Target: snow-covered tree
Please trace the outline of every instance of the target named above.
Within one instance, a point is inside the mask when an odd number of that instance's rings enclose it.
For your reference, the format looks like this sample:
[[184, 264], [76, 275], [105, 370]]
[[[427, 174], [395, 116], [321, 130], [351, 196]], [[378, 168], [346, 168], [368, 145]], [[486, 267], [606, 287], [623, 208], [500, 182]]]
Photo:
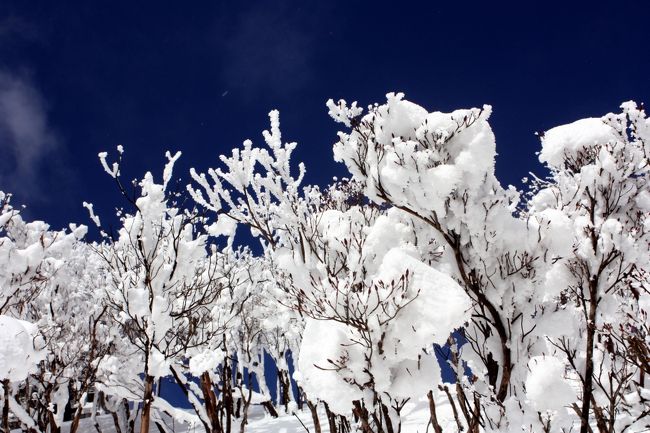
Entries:
[[[300, 188], [305, 168], [300, 164], [298, 178], [291, 174], [290, 157], [296, 143], [282, 144], [277, 111], [271, 113], [271, 130], [263, 133], [268, 148], [255, 148], [249, 140], [229, 157], [221, 157], [224, 167], [192, 176], [200, 188], [189, 187], [191, 195], [205, 207], [250, 227], [276, 265], [275, 278], [291, 300], [283, 304], [308, 317], [297, 362], [302, 388], [341, 414], [352, 409], [364, 432], [399, 431], [399, 410], [405, 402], [428, 394], [434, 430], [485, 431], [519, 430], [554, 431], [576, 428], [606, 431], [631, 428], [648, 416], [644, 383], [648, 354], [647, 319], [647, 125], [644, 111], [626, 103], [623, 114], [590, 119], [546, 133], [540, 158], [550, 166], [551, 177], [533, 182], [524, 202], [514, 187], [502, 188], [495, 175], [496, 141], [488, 122], [491, 106], [448, 113], [432, 112], [405, 100], [401, 94], [389, 94], [386, 104], [369, 106], [367, 114], [355, 104], [327, 102], [332, 117], [349, 128], [334, 146], [334, 158], [346, 165], [352, 176], [346, 191], [337, 186], [325, 192], [315, 187]], [[456, 374], [456, 385], [440, 384], [440, 374], [431, 355], [432, 345], [449, 343], [448, 361]], [[556, 390], [543, 398], [545, 388]]]
[[[150, 172], [138, 183], [139, 195], [133, 198], [127, 197], [134, 208], [133, 213], [125, 212], [121, 218], [121, 226], [115, 239], [108, 239], [96, 249], [105, 262], [108, 272], [105, 297], [109, 316], [121, 329], [121, 337], [127, 341], [122, 357], [116, 357], [104, 367], [108, 371], [102, 384], [106, 392], [112, 391], [128, 399], [142, 402], [141, 432], [148, 432], [152, 406], [170, 412], [170, 406], [154, 394], [155, 380], [172, 374], [170, 367], [189, 351], [201, 347], [221, 335], [222, 330], [213, 317], [212, 307], [226, 287], [227, 278], [223, 275], [216, 244], [209, 244], [204, 219], [196, 210], [181, 209], [169, 187], [174, 164], [181, 154], [167, 154], [168, 162], [164, 169], [161, 183], [156, 183]], [[106, 161], [106, 154], [99, 155], [105, 169], [116, 181], [121, 191], [125, 192], [120, 179], [119, 162], [109, 167]]]
[[[579, 419], [581, 433], [596, 429], [600, 432], [637, 431], [647, 426], [650, 406], [645, 378], [647, 374], [650, 336], [647, 316], [650, 299], [648, 278], [650, 241], [650, 188], [648, 181], [650, 170], [650, 123], [642, 109], [632, 102], [622, 104], [622, 113], [586, 119], [551, 129], [543, 134], [540, 160], [547, 164], [551, 174], [547, 179], [534, 181], [527, 212], [532, 217], [542, 215], [561, 228], [550, 236], [561, 247], [550, 250], [554, 258], [544, 277], [545, 310], [556, 310], [558, 314], [548, 314], [555, 324], [543, 334], [550, 352], [559, 359], [560, 373], [571, 379], [577, 392], [569, 393], [553, 403], [537, 389], [526, 389], [541, 410], [568, 405]], [[567, 425], [555, 426], [553, 417], [545, 415], [544, 420], [550, 430], [558, 431]], [[553, 370], [533, 371], [534, 376], [553, 374]], [[533, 376], [527, 384], [536, 383]]]
[[[338, 191], [334, 188], [324, 194], [316, 188], [306, 188], [303, 195], [297, 190], [303, 170], [297, 180], [290, 175], [289, 158], [295, 144], [281, 145], [277, 115], [271, 114], [272, 131], [264, 133], [269, 150], [252, 148], [251, 142], [245, 142], [244, 152], [234, 151], [232, 158], [221, 158], [229, 171], [211, 170], [209, 175], [217, 181], [210, 187], [204, 175], [192, 174], [211, 201], [207, 203], [203, 193], [189, 188], [196, 200], [219, 213], [224, 211], [234, 219], [250, 226], [273, 254], [280, 278], [290, 296], [289, 307], [309, 317], [298, 358], [301, 369], [300, 384], [309, 397], [323, 400], [337, 413], [346, 413], [354, 408], [355, 415], [363, 420], [367, 431], [373, 425], [399, 426], [399, 412], [416, 388], [400, 385], [394, 381], [408, 374], [435, 380], [437, 364], [422, 349], [446, 341], [450, 333], [468, 318], [469, 300], [453, 280], [425, 264], [411, 245], [411, 226], [404, 224], [396, 228], [393, 238], [382, 239], [387, 229], [394, 230], [396, 223], [377, 206], [352, 201], [347, 194], [353, 189]], [[432, 279], [442, 287], [439, 292], [422, 290]], [[412, 323], [414, 316], [424, 321], [416, 329]], [[223, 187], [221, 181], [232, 182], [233, 192]], [[434, 312], [444, 306], [448, 313], [445, 317]], [[420, 362], [424, 356], [430, 362]]]
[[[363, 183], [365, 196], [377, 204], [391, 207], [420, 227], [419, 232], [430, 239], [419, 243], [423, 254], [441, 254], [435, 268], [442, 270], [460, 284], [473, 304], [471, 319], [463, 329], [470, 349], [458, 354], [473, 370], [475, 376], [468, 378], [463, 373], [461, 361], [455, 360], [455, 368], [459, 369], [454, 398], [461, 410], [454, 417], [458, 428], [478, 429], [481, 423], [503, 429], [503, 402], [517, 390], [513, 380], [513, 369], [521, 363], [513, 342], [524, 338], [532, 327], [525, 306], [520, 301], [533, 287], [531, 267], [538, 258], [531, 252], [537, 233], [513, 213], [519, 195], [512, 189], [502, 189], [494, 174], [495, 154], [495, 139], [487, 121], [492, 110], [488, 105], [480, 109], [460, 110], [450, 113], [428, 112], [421, 107], [404, 100], [402, 94], [388, 94], [387, 104], [370, 106], [367, 114], [363, 115], [356, 104], [329, 101], [330, 115], [350, 128], [350, 133], [339, 132], [339, 142], [334, 145], [335, 159], [346, 164], [354, 179]], [[437, 283], [432, 283], [427, 290], [436, 290]]]
[[[222, 284], [227, 288], [212, 306], [211, 315], [213, 323], [221, 332], [201, 346], [194, 347], [186, 352], [184, 358], [174, 363], [171, 367], [174, 378], [188, 399], [205, 431], [217, 433], [232, 433], [235, 418], [240, 418], [240, 428], [244, 430], [246, 423], [242, 418], [242, 413], [246, 417], [252, 394], [250, 379], [246, 382], [243, 368], [248, 365], [260, 369], [252, 364], [257, 347], [258, 329], [255, 325], [254, 316], [247, 316], [251, 309], [252, 295], [255, 291], [257, 265], [247, 249], [232, 250], [228, 247], [219, 255], [220, 267], [224, 280]], [[231, 227], [217, 222], [218, 233], [230, 232], [222, 227]], [[191, 379], [198, 378], [198, 385]], [[253, 324], [246, 328], [245, 323]], [[246, 357], [251, 363], [246, 364]], [[243, 356], [246, 351], [249, 357]]]
[[[112, 415], [117, 432], [132, 433], [139, 413], [143, 433], [154, 423], [164, 431], [163, 413], [211, 433], [246, 432], [250, 407], [259, 403], [273, 416], [295, 413], [307, 404], [316, 433], [325, 429], [319, 417], [325, 412], [330, 433], [348, 433], [351, 426], [364, 433], [396, 433], [402, 430], [405, 413], [418, 405], [427, 407], [433, 432], [637, 432], [649, 427], [650, 293], [650, 123], [642, 106], [624, 102], [621, 113], [581, 120], [542, 132], [539, 157], [549, 174], [529, 180], [524, 191], [502, 186], [495, 175], [496, 140], [489, 124], [491, 106], [433, 113], [391, 92], [386, 101], [363, 110], [355, 103], [327, 101], [330, 116], [345, 127], [334, 146], [334, 159], [346, 165], [351, 177], [324, 187], [303, 185], [305, 166], [290, 162], [296, 143], [283, 143], [277, 111], [270, 112], [271, 128], [263, 133], [265, 146], [257, 148], [249, 139], [204, 175], [191, 170], [190, 201], [172, 187], [173, 165], [181, 154], [169, 155], [159, 183], [150, 172], [134, 185], [135, 196], [129, 195], [120, 174], [121, 146], [117, 163], [109, 164], [103, 152], [99, 159], [131, 207], [119, 213], [119, 231], [94, 243], [84, 242], [85, 226], [55, 232], [44, 222], [26, 222], [0, 191], [0, 364], [2, 429], [8, 432], [10, 412], [26, 430], [59, 431], [65, 411], [72, 415], [71, 432], [77, 431], [88, 393], [98, 390], [93, 416], [102, 410]], [[155, 394], [158, 379], [171, 375], [195, 412], [178, 410]], [[261, 250], [234, 243], [237, 226], [246, 226], [261, 245]], [[266, 380], [268, 355], [274, 360], [278, 381], [275, 399]], [[454, 378], [451, 383], [443, 381], [439, 359]], [[102, 227], [92, 205], [84, 202], [94, 223]], [[295, 373], [290, 377], [289, 356], [295, 360]]]
[[[2, 397], [2, 428], [8, 432], [10, 410], [25, 428], [56, 429], [61, 425], [63, 410], [67, 402], [68, 388], [71, 378], [78, 379], [69, 367], [83, 367], [85, 360], [73, 360], [68, 357], [84, 356], [75, 352], [69, 343], [85, 344], [80, 335], [71, 333], [76, 326], [83, 326], [84, 322], [74, 319], [76, 305], [74, 297], [83, 296], [83, 292], [76, 292], [76, 282], [66, 277], [68, 262], [82, 245], [79, 241], [86, 233], [86, 227], [70, 225], [71, 231], [54, 231], [43, 221], [25, 222], [20, 213], [10, 205], [10, 195], [0, 192], [0, 317], [2, 325], [0, 352], [0, 376], [4, 390]], [[56, 294], [60, 286], [75, 293], [72, 300]]]
[[33, 302], [33, 317], [46, 343], [47, 354], [35, 373], [29, 378], [31, 393], [38, 396], [32, 400], [34, 416], [41, 431], [58, 431], [63, 423], [66, 407], [72, 411], [71, 433], [77, 430], [88, 394], [94, 391], [98, 368], [111, 349], [110, 324], [105, 314], [106, 308], [103, 304], [102, 282], [104, 271], [102, 264], [89, 245], [83, 242], [77, 242], [58, 259], [63, 263], [55, 274], [45, 285]]

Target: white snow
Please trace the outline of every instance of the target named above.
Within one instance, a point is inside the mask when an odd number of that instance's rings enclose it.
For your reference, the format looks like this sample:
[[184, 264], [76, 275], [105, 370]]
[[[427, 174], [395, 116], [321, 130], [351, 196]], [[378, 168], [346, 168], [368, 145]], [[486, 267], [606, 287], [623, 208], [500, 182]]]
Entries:
[[530, 359], [528, 366], [530, 371], [525, 383], [527, 397], [539, 411], [554, 410], [558, 410], [576, 401], [576, 393], [566, 378], [565, 367], [564, 363], [557, 358], [552, 356], [537, 356]]
[[542, 149], [539, 155], [540, 161], [548, 164], [553, 167], [560, 167], [563, 161], [566, 156], [573, 157], [579, 152], [592, 147], [608, 143], [611, 140], [616, 141], [616, 137], [614, 130], [599, 118], [585, 118], [568, 124], [555, 127], [545, 132], [542, 141]]
[[39, 336], [38, 327], [34, 324], [4, 315], [0, 315], [0, 379], [8, 379], [13, 382], [17, 382], [26, 379], [30, 373], [34, 373], [38, 363], [44, 359], [47, 353], [44, 349], [44, 341]]

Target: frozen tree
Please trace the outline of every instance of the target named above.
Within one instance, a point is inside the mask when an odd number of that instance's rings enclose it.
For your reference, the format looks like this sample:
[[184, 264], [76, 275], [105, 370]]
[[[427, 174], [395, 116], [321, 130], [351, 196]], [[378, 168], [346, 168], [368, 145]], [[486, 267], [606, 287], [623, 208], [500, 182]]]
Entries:
[[[472, 349], [456, 354], [464, 360], [451, 359], [457, 372], [457, 385], [453, 393], [445, 392], [454, 410], [454, 416], [458, 429], [476, 430], [483, 424], [497, 428], [503, 428], [504, 401], [517, 390], [513, 381], [513, 368], [520, 364], [514, 341], [525, 339], [533, 325], [519, 300], [532, 290], [534, 274], [531, 269], [538, 257], [531, 252], [537, 234], [531, 226], [517, 218], [514, 211], [519, 195], [512, 189], [504, 190], [494, 176], [495, 139], [488, 123], [491, 107], [457, 111], [450, 113], [428, 112], [421, 107], [404, 100], [401, 94], [389, 94], [386, 105], [372, 105], [364, 116], [354, 103], [349, 107], [343, 102], [328, 101], [331, 116], [352, 128], [349, 133], [340, 132], [334, 151], [335, 159], [346, 164], [355, 179], [363, 184], [365, 195], [375, 203], [395, 209], [420, 227], [420, 234], [430, 239], [419, 243], [423, 254], [440, 254], [437, 267], [460, 283], [473, 305], [471, 320], [464, 328], [464, 335]], [[475, 374], [470, 379], [463, 374], [462, 362], [468, 362]], [[435, 284], [431, 284], [429, 290], [435, 290]]]
[[[553, 315], [554, 328], [545, 333], [548, 347], [560, 360], [563, 373], [572, 378], [577, 389], [577, 399], [565, 401], [580, 419], [580, 432], [585, 433], [597, 427], [598, 432], [636, 431], [647, 426], [650, 410], [646, 382], [650, 337], [647, 313], [650, 305], [648, 273], [650, 191], [648, 184], [650, 140], [650, 124], [642, 108], [631, 102], [622, 104], [623, 113], [587, 119], [554, 128], [543, 134], [540, 158], [549, 167], [550, 175], [546, 180], [535, 179], [528, 208], [529, 215], [544, 215], [561, 223], [562, 229], [553, 234], [556, 243], [563, 243], [562, 247], [551, 250], [555, 257], [545, 276], [544, 291], [546, 297], [555, 301], [543, 307], [563, 312]], [[541, 407], [548, 405], [537, 389], [527, 390]], [[558, 430], [547, 417], [548, 428]]]
[[[221, 157], [224, 167], [192, 176], [200, 188], [188, 187], [194, 199], [205, 207], [250, 227], [276, 265], [275, 280], [289, 297], [281, 303], [308, 318], [300, 349], [298, 378], [304, 390], [341, 414], [351, 409], [365, 432], [399, 431], [400, 408], [408, 400], [428, 395], [434, 430], [481, 431], [565, 431], [580, 425], [581, 430], [615, 431], [635, 428], [647, 415], [645, 380], [648, 350], [647, 323], [647, 122], [642, 110], [625, 103], [623, 113], [552, 129], [544, 137], [540, 158], [550, 166], [551, 177], [533, 182], [524, 202], [513, 187], [503, 188], [494, 175], [496, 141], [488, 123], [491, 107], [432, 113], [391, 93], [386, 104], [370, 106], [366, 114], [355, 104], [327, 102], [332, 117], [349, 128], [334, 146], [334, 157], [348, 167], [353, 180], [324, 192], [314, 187], [299, 188], [305, 169], [300, 164], [298, 177], [292, 176], [289, 159], [296, 143], [282, 144], [277, 112], [271, 112], [271, 130], [263, 133], [268, 148], [255, 148], [249, 140], [229, 157]], [[431, 353], [432, 345], [446, 343], [456, 382], [452, 387], [442, 383]]]
[[[161, 183], [156, 183], [150, 172], [138, 183], [138, 197], [125, 196], [133, 207], [133, 213], [126, 212], [121, 217], [121, 226], [115, 238], [107, 240], [96, 248], [107, 268], [106, 299], [107, 313], [120, 328], [121, 337], [127, 341], [122, 357], [115, 357], [106, 366], [104, 389], [131, 400], [142, 401], [141, 432], [148, 432], [152, 406], [172, 413], [173, 409], [154, 393], [156, 380], [171, 374], [170, 366], [188, 352], [218, 337], [222, 331], [213, 317], [212, 307], [224, 289], [227, 281], [224, 277], [216, 244], [209, 244], [204, 219], [196, 210], [182, 208], [175, 202], [178, 198], [170, 189], [173, 166], [180, 154], [167, 154], [168, 162], [164, 169]], [[127, 194], [120, 180], [119, 161], [109, 168], [105, 154], [99, 156], [105, 169], [115, 180], [121, 191]], [[179, 411], [172, 415], [184, 418]], [[137, 376], [143, 374], [142, 380]]]
[[45, 356], [25, 382], [18, 386], [20, 396], [19, 400], [26, 412], [30, 414], [41, 431], [59, 431], [64, 419], [66, 407], [74, 411], [71, 432], [76, 431], [86, 398], [93, 389], [99, 364], [110, 349], [110, 339], [101, 298], [100, 283], [102, 274], [98, 261], [86, 243], [76, 241], [62, 256], [54, 255], [62, 263], [54, 275], [44, 282], [37, 296], [29, 304], [30, 319], [38, 326], [40, 336], [43, 340]]
[[[254, 404], [262, 405], [273, 417], [279, 415], [273, 405], [265, 374], [264, 354], [268, 341], [269, 332], [277, 332], [284, 325], [278, 322], [276, 302], [268, 288], [273, 285], [266, 260], [262, 257], [253, 257], [248, 249], [242, 248], [228, 253], [229, 279], [228, 290], [217, 301], [212, 309], [213, 319], [224, 333], [201, 346], [187, 352], [185, 358], [172, 366], [173, 375], [195, 410], [205, 430], [211, 432], [231, 432], [238, 422], [240, 431], [244, 431], [248, 422], [249, 409]], [[191, 377], [199, 378], [198, 386], [192, 382]], [[285, 338], [292, 338], [290, 332]]]
[[[26, 222], [9, 202], [10, 196], [0, 191], [0, 316], [2, 320], [2, 339], [9, 339], [0, 344], [0, 374], [4, 390], [2, 397], [2, 428], [8, 432], [10, 410], [26, 428], [55, 429], [60, 425], [63, 408], [67, 402], [67, 379], [58, 380], [59, 376], [70, 373], [66, 368], [69, 364], [60, 356], [64, 342], [59, 339], [60, 335], [54, 320], [71, 325], [70, 308], [60, 308], [65, 299], [51, 296], [59, 284], [74, 285], [60, 274], [65, 274], [68, 257], [72, 256], [86, 230], [84, 226], [71, 226], [71, 231], [54, 231], [42, 221]], [[53, 318], [59, 312], [63, 317]]]
[[[10, 411], [27, 430], [59, 431], [66, 406], [76, 432], [88, 393], [98, 390], [91, 416], [103, 411], [111, 413], [117, 432], [132, 433], [139, 413], [143, 433], [153, 424], [165, 431], [162, 413], [211, 433], [245, 432], [251, 405], [262, 404], [273, 417], [308, 406], [316, 433], [324, 429], [318, 414], [325, 413], [329, 432], [400, 433], [407, 405], [427, 404], [433, 432], [634, 432], [649, 428], [650, 292], [650, 191], [648, 186], [650, 125], [642, 106], [626, 102], [621, 113], [581, 120], [542, 132], [539, 157], [549, 173], [528, 181], [524, 191], [502, 186], [495, 175], [496, 140], [489, 124], [491, 106], [433, 113], [390, 92], [385, 102], [362, 109], [355, 103], [327, 101], [330, 116], [345, 127], [334, 146], [334, 158], [346, 166], [351, 175], [327, 187], [303, 186], [305, 167], [290, 160], [297, 143], [283, 143], [277, 111], [270, 112], [271, 128], [263, 133], [265, 146], [257, 147], [249, 140], [202, 175], [193, 170], [189, 193], [199, 210], [172, 186], [173, 167], [180, 154], [170, 155], [159, 182], [148, 172], [129, 195], [120, 175], [122, 148], [115, 164], [100, 153], [100, 162], [131, 206], [118, 212], [119, 230], [96, 243], [84, 242], [85, 226], [55, 232], [44, 222], [25, 222], [4, 193], [0, 193], [0, 364], [2, 429], [8, 432]], [[156, 394], [156, 381], [172, 375], [195, 413], [175, 409]], [[265, 356], [273, 358], [278, 376], [276, 407], [265, 378]], [[246, 226], [261, 245], [261, 251], [234, 243], [237, 226]], [[440, 359], [452, 370], [453, 382], [442, 382]], [[102, 225], [91, 204], [83, 203], [96, 226]], [[295, 360], [296, 372], [290, 377], [289, 355]]]
[[[203, 345], [187, 351], [184, 358], [174, 363], [171, 367], [174, 378], [193, 407], [196, 414], [206, 432], [223, 433], [232, 431], [235, 418], [242, 418], [241, 405], [248, 402], [245, 408], [245, 416], [251, 402], [252, 390], [244, 380], [244, 372], [240, 371], [244, 356], [237, 351], [240, 346], [233, 344], [238, 336], [245, 346], [251, 339], [254, 343], [258, 334], [256, 325], [246, 328], [242, 324], [253, 320], [247, 314], [256, 282], [255, 277], [256, 264], [247, 249], [232, 250], [228, 246], [220, 256], [222, 273], [224, 280], [223, 285], [227, 288], [212, 306], [211, 315], [212, 325], [222, 331]], [[223, 226], [217, 222], [213, 229], [218, 226], [221, 234]], [[192, 377], [198, 378], [198, 385], [192, 381]], [[244, 429], [246, 424], [240, 421], [240, 428]], [[242, 397], [247, 397], [245, 402]]]
[[42, 347], [44, 343], [39, 337], [38, 328], [34, 324], [7, 316], [3, 314], [0, 318], [0, 341], [2, 348], [0, 355], [0, 375], [3, 384], [2, 403], [2, 425], [3, 431], [9, 431], [9, 416], [10, 412], [15, 414], [23, 425], [30, 427], [34, 425], [32, 417], [27, 413], [16, 399], [15, 393], [18, 387], [36, 368], [37, 363], [46, 355]]
[[[264, 373], [264, 331], [262, 314], [266, 300], [264, 296], [263, 263], [246, 254], [244, 264], [248, 277], [245, 283], [233, 290], [230, 301], [234, 305], [242, 306], [228, 327], [228, 333], [224, 339], [226, 350], [230, 357], [229, 364], [236, 366], [234, 384], [234, 389], [237, 399], [235, 414], [240, 420], [240, 431], [243, 433], [248, 422], [249, 409], [254, 400], [258, 403], [270, 400], [270, 393], [266, 384]], [[254, 379], [258, 383], [259, 393], [254, 391]]]
[[268, 279], [264, 282], [263, 294], [260, 298], [260, 302], [257, 312], [261, 320], [262, 328], [263, 349], [274, 361], [276, 369], [277, 378], [275, 399], [279, 408], [283, 409], [285, 413], [290, 413], [296, 405], [303, 405], [300, 396], [294, 396], [289, 366], [289, 358], [293, 358], [298, 354], [304, 326], [304, 319], [294, 310], [287, 308], [278, 308], [280, 304], [289, 304], [288, 293], [276, 282], [283, 279], [278, 275], [277, 268], [269, 255], [265, 257], [266, 262]]
[[106, 273], [102, 262], [87, 243], [77, 242], [61, 259], [65, 262], [38, 297], [40, 319], [38, 323], [42, 333], [46, 338], [48, 355], [40, 367], [37, 375], [33, 375], [32, 383], [37, 382], [41, 388], [41, 408], [50, 412], [49, 416], [54, 428], [59, 429], [64, 419], [65, 408], [70, 408], [72, 420], [69, 433], [77, 432], [87, 397], [93, 392], [97, 377], [97, 372], [106, 356], [110, 354], [113, 345], [112, 326], [106, 315], [107, 306], [103, 302], [103, 284]]
[[0, 314], [16, 316], [28, 315], [29, 304], [39, 293], [45, 282], [49, 280], [63, 263], [66, 252], [76, 241], [84, 236], [86, 232], [86, 226], [71, 226], [71, 232], [50, 230], [49, 225], [41, 221], [28, 222], [23, 219], [19, 211], [11, 206], [11, 195], [0, 191], [0, 260], [2, 260], [0, 270]]
[[[195, 199], [212, 209], [250, 226], [273, 253], [281, 283], [290, 295], [289, 307], [309, 317], [300, 350], [301, 384], [307, 395], [324, 400], [337, 413], [346, 413], [353, 408], [367, 431], [373, 423], [378, 428], [399, 429], [399, 413], [414, 387], [399, 386], [390, 378], [401, 378], [405, 373], [435, 379], [437, 364], [422, 349], [444, 342], [453, 329], [462, 325], [468, 316], [469, 300], [453, 280], [427, 265], [410, 244], [411, 227], [383, 214], [379, 207], [347, 200], [346, 192], [333, 189], [324, 194], [316, 188], [306, 188], [301, 195], [297, 188], [303, 173], [296, 180], [290, 175], [289, 156], [295, 144], [281, 145], [276, 112], [271, 114], [271, 132], [265, 132], [265, 139], [270, 150], [252, 148], [251, 142], [246, 142], [244, 152], [234, 151], [232, 158], [221, 158], [229, 171], [211, 170], [209, 175], [216, 181], [210, 187], [204, 175], [192, 174], [211, 201], [207, 203], [202, 192], [190, 189]], [[433, 280], [443, 288], [438, 292], [421, 290]], [[446, 298], [448, 316], [434, 314], [443, 304], [442, 295]], [[380, 239], [387, 229], [396, 229], [396, 239]], [[416, 329], [412, 323], [414, 316], [424, 321]], [[222, 186], [221, 179], [232, 184], [232, 192]], [[331, 344], [324, 348], [323, 341], [326, 333]], [[424, 356], [430, 362], [420, 362]]]
[[[593, 420], [601, 432], [628, 428], [648, 414], [637, 384], [643, 382], [644, 368], [637, 353], [647, 352], [643, 298], [647, 292], [647, 209], [645, 205], [647, 162], [647, 123], [643, 112], [630, 103], [623, 105], [624, 114], [588, 119], [547, 131], [539, 158], [550, 166], [551, 178], [535, 183], [528, 211], [518, 215], [516, 191], [502, 189], [494, 176], [494, 138], [487, 122], [490, 108], [457, 111], [451, 114], [431, 113], [403, 100], [401, 95], [389, 94], [387, 105], [372, 106], [363, 118], [355, 105], [328, 103], [332, 116], [350, 126], [352, 133], [341, 133], [334, 149], [335, 158], [345, 163], [355, 178], [364, 183], [366, 196], [378, 203], [390, 205], [430, 226], [454, 266], [450, 270], [474, 302], [474, 314], [463, 332], [471, 349], [456, 354], [474, 371], [471, 379], [459, 374], [455, 398], [469, 430], [519, 428], [562, 431], [575, 424], [571, 416], [574, 410], [585, 433]], [[549, 388], [563, 391], [558, 399], [550, 392], [540, 403], [535, 397], [545, 394], [535, 387], [543, 376], [552, 376]], [[571, 400], [577, 377], [580, 405]], [[561, 362], [545, 358], [558, 351], [563, 354]], [[567, 301], [575, 303], [575, 314], [567, 314]], [[473, 393], [473, 409], [464, 394]], [[635, 410], [624, 409], [630, 399]], [[455, 415], [459, 431], [464, 425]]]

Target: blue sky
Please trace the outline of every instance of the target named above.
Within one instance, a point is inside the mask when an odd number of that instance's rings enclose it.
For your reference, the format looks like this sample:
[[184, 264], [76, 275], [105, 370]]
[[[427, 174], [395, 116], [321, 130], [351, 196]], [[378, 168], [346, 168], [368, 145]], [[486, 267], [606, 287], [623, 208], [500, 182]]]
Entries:
[[540, 143], [533, 133], [583, 117], [598, 116], [617, 109], [621, 101], [650, 101], [648, 41], [650, 8], [645, 1], [611, 2], [414, 2], [308, 1], [84, 2], [19, 1], [5, 0], [0, 8], [0, 190], [15, 192], [15, 202], [28, 205], [28, 217], [44, 219], [59, 227], [71, 222], [90, 223], [81, 201], [93, 201], [98, 214], [106, 216], [121, 199], [98, 163], [97, 153], [121, 144], [126, 148], [124, 172], [127, 178], [140, 177], [146, 170], [161, 173], [166, 149], [184, 151], [176, 173], [187, 181], [189, 166], [202, 170], [217, 163], [217, 157], [249, 138], [261, 144], [261, 131], [268, 126], [267, 112], [279, 108], [284, 139], [300, 143], [295, 157], [307, 164], [307, 182], [324, 184], [345, 171], [332, 161], [331, 148], [338, 127], [327, 115], [327, 98], [357, 100], [363, 105], [384, 100], [385, 92], [398, 91], [430, 110], [450, 110], [492, 103], [494, 110], [491, 122], [497, 137], [497, 172], [503, 183], [516, 183], [531, 170], [540, 171], [535, 155]]

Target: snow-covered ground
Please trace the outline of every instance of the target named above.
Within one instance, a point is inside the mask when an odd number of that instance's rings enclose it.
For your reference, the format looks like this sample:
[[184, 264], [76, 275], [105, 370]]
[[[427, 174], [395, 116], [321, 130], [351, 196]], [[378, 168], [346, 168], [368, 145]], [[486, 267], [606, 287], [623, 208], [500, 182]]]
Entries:
[[[257, 406], [252, 408], [249, 417], [249, 425], [245, 428], [247, 433], [315, 433], [313, 420], [309, 411], [297, 411], [293, 414], [283, 414], [274, 419], [265, 413], [261, 407]], [[426, 433], [429, 418], [428, 403], [424, 398], [421, 402], [407, 404], [404, 410], [404, 419], [402, 427], [402, 433]], [[166, 418], [166, 426], [170, 432], [177, 433], [187, 432], [192, 433], [200, 433], [205, 430], [200, 426], [192, 427]], [[107, 415], [96, 416], [96, 420], [102, 433], [114, 433], [115, 429], [111, 416]], [[81, 419], [79, 433], [99, 433], [91, 418]], [[322, 433], [329, 433], [329, 429], [326, 414], [322, 411], [319, 415]], [[68, 433], [70, 425], [66, 422], [62, 428], [62, 433]], [[150, 432], [159, 433], [158, 427], [152, 422]], [[232, 433], [239, 432], [239, 424], [233, 424]], [[139, 422], [136, 421], [136, 432], [139, 431]]]

